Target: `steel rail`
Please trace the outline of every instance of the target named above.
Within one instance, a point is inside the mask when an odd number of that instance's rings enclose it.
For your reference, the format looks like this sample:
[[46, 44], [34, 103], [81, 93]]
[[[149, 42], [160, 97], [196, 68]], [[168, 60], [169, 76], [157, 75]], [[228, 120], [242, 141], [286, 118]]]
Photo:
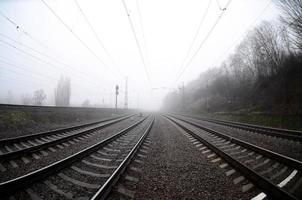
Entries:
[[107, 198], [111, 191], [114, 186], [126, 169], [135, 155], [137, 151], [152, 128], [152, 127], [154, 123], [155, 119], [154, 116], [151, 122], [148, 126], [143, 135], [142, 135], [137, 143], [129, 153], [125, 159], [123, 161], [104, 184], [95, 194], [91, 199], [92, 200], [104, 200]]
[[20, 156], [35, 152], [35, 151], [47, 148], [48, 147], [54, 146], [55, 144], [62, 143], [71, 139], [90, 132], [93, 131], [100, 129], [102, 129], [111, 125], [119, 122], [126, 119], [131, 117], [132, 116], [127, 116], [115, 120], [113, 121], [109, 121], [108, 123], [95, 127], [89, 129], [81, 132], [77, 133], [61, 138], [51, 141], [40, 144], [19, 150], [6, 153], [2, 154], [0, 154], [0, 160], [2, 161], [6, 161], [11, 160]]
[[216, 135], [239, 145], [252, 150], [258, 153], [275, 160], [285, 165], [296, 169], [300, 171], [302, 171], [302, 162], [298, 160], [292, 158], [269, 150], [250, 143], [244, 141], [217, 131], [214, 130], [193, 122], [173, 116], [169, 115], [170, 116], [182, 121], [199, 128], [205, 131]]
[[15, 192], [22, 189], [27, 189], [33, 183], [40, 180], [45, 178], [65, 168], [89, 155], [104, 146], [132, 130], [133, 129], [147, 119], [149, 117], [145, 117], [139, 121], [134, 124], [111, 136], [83, 150], [56, 162], [37, 170], [19, 177], [0, 183], [0, 196], [3, 197], [12, 195]]
[[[95, 109], [106, 110], [113, 112], [116, 110], [114, 108], [110, 108], [94, 107], [88, 107], [70, 106], [62, 106], [44, 105], [40, 106], [36, 105], [31, 105], [13, 104], [6, 104], [0, 103], [0, 108], [5, 108], [9, 107], [14, 108], [12, 107], [21, 108], [39, 108], [56, 109], [70, 109], [93, 110]], [[122, 109], [117, 109], [123, 111], [127, 110], [127, 111], [131, 110], [133, 111], [135, 109], [126, 109], [120, 108]]]
[[256, 125], [244, 123], [234, 122], [222, 120], [197, 117], [186, 115], [181, 115], [183, 116], [191, 118], [205, 121], [218, 124], [240, 129], [255, 132], [272, 136], [290, 140], [302, 142], [302, 133], [301, 131], [282, 129], [269, 127]]
[[87, 127], [88, 126], [92, 126], [101, 123], [117, 119], [129, 116], [130, 117], [134, 115], [134, 114], [130, 115], [126, 115], [110, 118], [108, 118], [98, 121], [87, 123], [74, 126], [72, 126], [65, 128], [56, 129], [48, 131], [36, 133], [34, 134], [30, 134], [22, 136], [0, 139], [0, 146], [3, 146], [8, 144], [15, 143], [34, 138], [47, 136], [71, 131], [78, 129]]
[[[228, 154], [224, 152], [214, 145], [192, 131], [180, 123], [175, 120], [170, 116], [165, 116], [195, 138], [204, 144], [214, 152], [239, 171], [245, 176], [255, 185], [265, 191], [265, 192], [270, 198], [275, 199], [286, 199], [299, 200], [291, 194], [279, 187], [274, 184], [264, 177], [260, 175], [255, 171], [254, 170], [238, 161]], [[183, 120], [179, 119], [177, 119], [183, 122], [185, 122]]]

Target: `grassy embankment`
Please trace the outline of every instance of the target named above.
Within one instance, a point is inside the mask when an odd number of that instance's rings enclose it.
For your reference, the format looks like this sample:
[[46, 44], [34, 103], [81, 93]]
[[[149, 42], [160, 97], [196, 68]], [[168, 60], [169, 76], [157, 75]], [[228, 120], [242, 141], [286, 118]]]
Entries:
[[95, 121], [123, 114], [127, 111], [121, 109], [116, 115], [113, 109], [89, 108], [67, 108], [59, 107], [61, 108], [51, 107], [29, 107], [0, 106], [0, 138], [12, 137], [22, 135], [34, 133], [59, 128], [76, 125], [89, 122]]

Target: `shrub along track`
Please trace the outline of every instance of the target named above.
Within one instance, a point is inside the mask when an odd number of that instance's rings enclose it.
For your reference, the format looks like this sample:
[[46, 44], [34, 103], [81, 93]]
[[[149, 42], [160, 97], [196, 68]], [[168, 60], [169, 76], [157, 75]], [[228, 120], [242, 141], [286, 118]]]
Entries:
[[123, 130], [85, 149], [72, 155], [40, 169], [20, 177], [4, 182], [0, 184], [0, 197], [20, 199], [66, 199], [75, 198], [86, 199], [90, 198], [95, 199], [104, 199], [111, 189], [114, 184], [123, 172], [125, 168], [136, 152], [149, 132], [153, 124], [154, 119], [145, 117], [139, 121]]
[[273, 199], [300, 199], [302, 196], [301, 192], [302, 184], [302, 163], [299, 161], [273, 152], [257, 146], [224, 134], [196, 123], [191, 120], [179, 118], [172, 116], [167, 117], [176, 123], [188, 133], [188, 137], [207, 157], [211, 159], [211, 162], [218, 163], [220, 167], [226, 169], [226, 175], [232, 177], [235, 184], [241, 185], [242, 191], [251, 190], [255, 186], [265, 191], [256, 196], [255, 199], [263, 199], [267, 195]]

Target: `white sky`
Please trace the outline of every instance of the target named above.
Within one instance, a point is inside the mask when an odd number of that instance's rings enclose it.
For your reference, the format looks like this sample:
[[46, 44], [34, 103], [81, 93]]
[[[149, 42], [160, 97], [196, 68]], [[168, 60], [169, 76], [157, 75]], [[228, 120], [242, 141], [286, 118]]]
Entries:
[[[102, 105], [103, 99], [106, 106], [114, 106], [114, 88], [116, 84], [120, 84], [119, 106], [123, 106], [125, 85], [125, 77], [128, 76], [129, 103], [130, 107], [139, 107], [147, 109], [158, 109], [164, 96], [169, 90], [163, 89], [151, 90], [127, 16], [121, 0], [77, 0], [82, 9], [108, 51], [109, 55], [103, 50], [78, 9], [74, 0], [44, 0], [86, 45], [107, 65], [105, 66], [73, 36], [40, 0], [0, 0], [0, 11], [21, 27], [18, 29], [0, 14], [0, 99], [6, 99], [8, 89], [12, 92], [16, 102], [22, 94], [32, 94], [35, 90], [43, 88], [48, 96], [47, 104], [53, 103], [53, 92], [57, 82], [61, 75], [70, 76], [72, 84], [72, 94], [71, 101], [72, 105], [80, 105], [85, 99], [89, 99], [92, 104], [96, 103]], [[177, 74], [197, 30], [199, 24], [208, 4], [208, 0], [125, 0], [145, 59], [153, 88], [172, 87], [176, 88], [184, 81], [185, 83], [197, 77], [202, 72], [213, 66], [217, 66], [231, 51], [225, 52], [244, 33], [263, 20], [274, 20], [280, 14], [272, 2], [263, 14], [259, 16], [270, 0], [233, 0], [225, 12], [219, 23], [206, 41], [181, 78], [176, 83]], [[187, 60], [188, 61], [205, 37], [221, 12], [218, 6], [224, 7], [228, 0], [210, 0], [211, 2], [208, 14], [205, 20]], [[6, 36], [49, 56], [46, 57], [32, 50], [10, 40]], [[6, 43], [8, 43], [22, 50], [22, 53]], [[258, 17], [257, 23], [251, 23]], [[141, 15], [138, 14], [138, 3]], [[26, 31], [29, 35], [24, 34], [22, 30]]]

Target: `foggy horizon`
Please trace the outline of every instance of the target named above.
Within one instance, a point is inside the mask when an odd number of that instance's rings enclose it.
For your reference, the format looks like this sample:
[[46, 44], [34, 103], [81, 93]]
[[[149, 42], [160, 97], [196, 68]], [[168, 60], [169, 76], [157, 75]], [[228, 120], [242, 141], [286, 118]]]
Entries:
[[9, 200], [102, 199], [198, 199], [229, 200], [302, 199], [302, 5], [302, 0], [165, 0], [115, 0], [111, 1], [83, 0], [1, 0], [0, 6], [0, 198]]
[[[149, 110], [159, 110], [166, 95], [172, 91], [178, 91], [182, 84], [186, 84], [198, 78], [201, 73], [218, 66], [232, 53], [236, 45], [240, 43], [245, 34], [263, 21], [276, 21], [281, 13], [271, 1], [253, 0], [244, 1], [234, 0], [229, 3], [225, 0], [215, 1], [154, 1], [150, 2], [142, 0], [125, 1], [131, 22], [130, 23], [122, 1], [85, 1], [81, 0], [51, 1], [47, 0], [37, 1], [26, 0], [0, 1], [0, 20], [1, 24], [0, 37], [0, 85], [0, 102], [5, 103], [15, 103], [20, 104], [22, 95], [32, 95], [36, 90], [43, 89], [47, 97], [43, 105], [54, 105], [54, 91], [60, 78], [64, 76], [71, 80], [71, 106], [81, 106], [85, 100], [89, 100], [89, 105], [96, 105], [100, 107], [115, 107], [115, 86], [119, 84], [118, 108], [124, 108], [124, 101], [126, 76], [128, 80], [128, 108], [139, 108]], [[211, 32], [211, 29], [221, 14], [220, 20]], [[130, 27], [133, 22], [134, 33]]]

